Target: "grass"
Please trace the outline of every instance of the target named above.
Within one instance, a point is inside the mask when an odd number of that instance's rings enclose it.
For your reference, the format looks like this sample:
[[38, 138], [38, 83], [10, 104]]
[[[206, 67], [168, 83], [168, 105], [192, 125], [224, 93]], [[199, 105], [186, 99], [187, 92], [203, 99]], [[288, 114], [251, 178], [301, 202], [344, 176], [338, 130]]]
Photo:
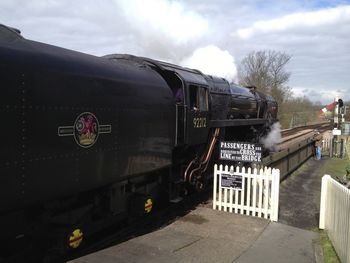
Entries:
[[322, 175], [327, 174], [331, 175], [334, 179], [335, 176], [342, 177], [345, 175], [346, 171], [345, 169], [348, 164], [349, 166], [350, 162], [349, 160], [346, 156], [345, 158], [334, 158], [330, 159], [325, 162], [324, 163], [320, 170], [322, 174]]
[[[331, 175], [330, 176], [336, 180], [336, 176], [340, 178], [344, 178], [343, 177], [346, 173], [346, 166], [350, 164], [350, 162], [347, 156], [343, 157], [345, 158], [330, 158], [324, 162], [323, 163], [323, 164], [320, 168], [320, 174], [322, 178], [325, 174]], [[320, 198], [321, 193], [320, 192], [315, 196], [318, 201]]]
[[319, 231], [320, 235], [320, 239], [321, 245], [323, 249], [323, 253], [324, 261], [326, 263], [340, 263], [340, 261], [332, 245], [331, 241], [330, 241], [326, 232], [322, 230]]

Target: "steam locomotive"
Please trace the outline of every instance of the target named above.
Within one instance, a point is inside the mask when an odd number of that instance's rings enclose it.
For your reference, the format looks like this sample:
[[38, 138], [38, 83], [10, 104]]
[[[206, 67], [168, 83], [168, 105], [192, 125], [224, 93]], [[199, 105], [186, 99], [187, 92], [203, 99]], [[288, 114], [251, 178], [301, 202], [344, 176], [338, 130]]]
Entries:
[[267, 133], [277, 116], [277, 103], [272, 97], [259, 92], [253, 88], [247, 88], [228, 83], [225, 79], [206, 75], [197, 70], [185, 68], [156, 60], [128, 55], [110, 55], [98, 57], [24, 39], [18, 30], [0, 25], [0, 77], [1, 81], [0, 114], [2, 122], [0, 133], [2, 144], [0, 150], [0, 229], [2, 244], [0, 258], [24, 243], [38, 244], [44, 247], [47, 243], [59, 241], [63, 248], [77, 248], [92, 231], [89, 225], [98, 221], [110, 219], [114, 221], [150, 212], [161, 196], [166, 196], [170, 201], [177, 202], [186, 184], [200, 190], [205, 186], [212, 162], [217, 156], [218, 140], [231, 140], [257, 142]]

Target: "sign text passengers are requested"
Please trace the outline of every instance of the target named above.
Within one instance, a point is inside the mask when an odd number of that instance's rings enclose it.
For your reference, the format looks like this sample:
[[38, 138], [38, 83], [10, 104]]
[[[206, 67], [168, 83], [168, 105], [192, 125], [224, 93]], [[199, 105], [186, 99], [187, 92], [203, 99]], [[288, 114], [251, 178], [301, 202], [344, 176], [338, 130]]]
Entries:
[[261, 162], [262, 152], [262, 145], [260, 144], [256, 144], [244, 142], [228, 142], [223, 141], [221, 142], [220, 143], [220, 159], [223, 160], [235, 161], [248, 162]]

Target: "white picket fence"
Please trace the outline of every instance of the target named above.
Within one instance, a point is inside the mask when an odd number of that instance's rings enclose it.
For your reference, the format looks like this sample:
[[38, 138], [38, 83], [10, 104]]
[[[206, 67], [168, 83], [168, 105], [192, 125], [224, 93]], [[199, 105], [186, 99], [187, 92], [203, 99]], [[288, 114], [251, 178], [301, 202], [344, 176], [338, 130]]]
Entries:
[[322, 179], [320, 214], [319, 229], [325, 229], [336, 251], [338, 256], [343, 263], [350, 263], [350, 190], [332, 178], [328, 175], [324, 175]]
[[324, 138], [322, 141], [322, 152], [329, 152], [331, 145], [332, 141], [332, 137], [326, 137], [328, 138]]
[[214, 171], [213, 200], [213, 209], [217, 210], [221, 210], [233, 213], [238, 213], [253, 216], [268, 218], [272, 221], [278, 221], [279, 186], [280, 182], [280, 170], [268, 168], [258, 170], [249, 168], [248, 169], [230, 166], [214, 165]]

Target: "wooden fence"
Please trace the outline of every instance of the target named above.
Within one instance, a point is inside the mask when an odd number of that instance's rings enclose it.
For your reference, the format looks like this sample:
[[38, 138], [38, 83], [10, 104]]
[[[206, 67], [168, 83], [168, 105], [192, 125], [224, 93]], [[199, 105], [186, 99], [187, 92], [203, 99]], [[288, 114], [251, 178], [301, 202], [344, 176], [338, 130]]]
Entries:
[[278, 221], [279, 186], [280, 180], [280, 173], [278, 169], [265, 168], [260, 170], [248, 168], [248, 169], [230, 166], [214, 165], [214, 172], [213, 199], [213, 209], [253, 216], [268, 218], [272, 221]]
[[322, 152], [325, 153], [325, 152], [329, 154], [332, 144], [332, 137], [326, 137], [328, 138], [324, 138], [322, 141]]
[[329, 175], [325, 175], [322, 179], [321, 196], [319, 229], [325, 229], [342, 263], [350, 263], [350, 190], [333, 179]]

